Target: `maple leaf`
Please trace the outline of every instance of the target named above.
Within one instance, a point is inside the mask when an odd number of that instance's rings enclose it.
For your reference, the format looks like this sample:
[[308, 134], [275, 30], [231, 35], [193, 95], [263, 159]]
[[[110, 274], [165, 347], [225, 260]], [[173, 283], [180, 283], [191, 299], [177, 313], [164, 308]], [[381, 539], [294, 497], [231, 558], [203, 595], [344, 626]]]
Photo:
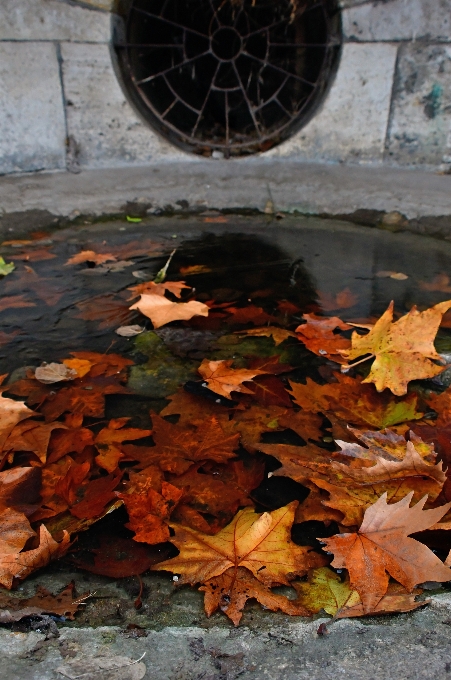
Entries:
[[114, 498], [114, 490], [118, 485], [122, 477], [122, 471], [118, 470], [113, 473], [105, 477], [98, 478], [91, 481], [82, 489], [83, 495], [82, 500], [70, 508], [71, 515], [84, 520], [100, 516], [109, 502]]
[[418, 584], [427, 581], [450, 581], [451, 572], [428, 547], [409, 537], [410, 534], [426, 530], [437, 522], [451, 508], [451, 502], [436, 509], [423, 510], [427, 495], [413, 507], [409, 507], [413, 496], [413, 490], [397, 503], [388, 506], [386, 492], [370, 507], [366, 510], [362, 524], [357, 533], [336, 535], [326, 539], [320, 539], [334, 555], [332, 566], [338, 569], [345, 568], [349, 571], [351, 587], [359, 592], [365, 614], [374, 609], [388, 590], [389, 574], [410, 592]]
[[327, 567], [323, 567], [312, 570], [309, 574], [308, 583], [297, 583], [293, 585], [298, 593], [298, 601], [312, 613], [317, 613], [322, 609], [335, 618], [343, 618], [361, 616], [365, 614], [380, 614], [411, 611], [427, 604], [427, 602], [416, 602], [415, 597], [420, 594], [422, 590], [416, 590], [413, 594], [409, 593], [398, 584], [390, 583], [387, 592], [372, 610], [365, 612], [362, 605], [359, 593], [351, 588], [348, 577], [345, 581], [341, 580], [340, 576]]
[[160, 416], [179, 415], [178, 424], [182, 426], [191, 425], [196, 426], [201, 424], [212, 417], [216, 417], [223, 427], [229, 420], [228, 416], [229, 412], [228, 407], [217, 404], [202, 397], [189, 393], [181, 387], [177, 392], [165, 398], [171, 402], [160, 412]]
[[152, 413], [153, 438], [155, 443], [155, 447], [124, 446], [122, 450], [133, 459], [139, 460], [142, 465], [157, 464], [163, 470], [180, 475], [187, 470], [193, 462], [210, 459], [218, 463], [225, 462], [236, 455], [234, 451], [238, 448], [239, 433], [226, 435], [217, 419], [213, 417], [207, 420], [196, 428], [187, 428], [171, 424], [159, 416]]
[[154, 569], [169, 571], [180, 575], [179, 584], [187, 583], [194, 584], [207, 581], [224, 573], [230, 568], [246, 568], [261, 582], [269, 587], [276, 584], [290, 585], [290, 579], [306, 573], [308, 569], [318, 565], [321, 557], [308, 548], [298, 546], [291, 541], [291, 529], [297, 504], [297, 500], [288, 505], [270, 513], [257, 514], [250, 508], [246, 508], [237, 514], [231, 523], [214, 536], [207, 535], [180, 525], [171, 525], [176, 534], [171, 539], [181, 553], [176, 557], [160, 563]]
[[50, 437], [53, 430], [58, 429], [63, 429], [66, 427], [61, 423], [45, 423], [27, 420], [16, 425], [9, 435], [3, 445], [3, 450], [5, 453], [10, 452], [27, 451], [32, 452], [40, 459], [41, 463], [45, 463]]
[[35, 303], [31, 302], [26, 299], [24, 295], [15, 295], [13, 296], [5, 296], [0, 299], [0, 312], [12, 308], [21, 308], [34, 307]]
[[350, 288], [345, 288], [345, 289], [335, 294], [319, 292], [320, 304], [324, 311], [328, 311], [351, 308], [351, 307], [355, 306], [358, 300], [358, 296], [351, 292]]
[[133, 317], [127, 304], [122, 300], [113, 294], [105, 294], [92, 297], [75, 305], [80, 312], [74, 317], [89, 321], [97, 321], [99, 329], [108, 329], [113, 328], [119, 325], [126, 325]]
[[264, 327], [239, 331], [235, 331], [236, 334], [244, 335], [248, 336], [265, 337], [272, 337], [276, 346], [280, 345], [283, 342], [290, 337], [297, 337], [295, 333], [282, 328], [277, 327], [273, 326], [268, 326]]
[[14, 427], [21, 421], [36, 415], [35, 413], [26, 406], [24, 402], [18, 401], [3, 397], [0, 393], [0, 448], [3, 448], [5, 442]]
[[285, 389], [283, 382], [279, 378], [274, 375], [255, 376], [257, 377], [254, 381], [249, 383], [249, 389], [254, 399], [264, 406], [276, 405], [277, 406], [282, 406], [286, 408], [292, 408], [293, 405], [289, 394]]
[[156, 544], [170, 540], [170, 535], [168, 523], [171, 514], [184, 492], [164, 480], [161, 484], [161, 493], [152, 488], [153, 481], [151, 478], [147, 484], [142, 484], [136, 493], [118, 493], [117, 496], [124, 501], [129, 518], [126, 527], [135, 532], [134, 541], [152, 544]]
[[296, 337], [312, 352], [319, 356], [325, 357], [337, 363], [343, 363], [346, 361], [339, 352], [339, 350], [345, 350], [351, 347], [351, 341], [337, 333], [333, 332], [336, 330], [345, 331], [351, 329], [351, 326], [345, 323], [337, 317], [324, 318], [313, 314], [304, 314], [302, 318], [304, 319], [306, 323], [298, 326], [295, 330]]
[[173, 302], [162, 296], [157, 294], [146, 294], [141, 295], [140, 300], [129, 308], [131, 310], [137, 310], [146, 316], [151, 319], [154, 328], [158, 328], [172, 321], [179, 320], [188, 320], [195, 316], [208, 316], [209, 310], [208, 306], [203, 303], [192, 300], [186, 303], [181, 303]]
[[[372, 460], [383, 458], [390, 461], [404, 459], [407, 451], [407, 442], [405, 436], [389, 429], [385, 429], [381, 431], [361, 431], [354, 428], [348, 427], [348, 431], [357, 439], [363, 442], [367, 448], [363, 447], [358, 443], [336, 440], [344, 455], [361, 459]], [[410, 440], [414, 445], [418, 454], [422, 457], [432, 462], [435, 462], [436, 454], [434, 450], [434, 446], [424, 441], [412, 431], [408, 431], [404, 434], [409, 436]]]
[[289, 599], [283, 595], [272, 592], [269, 587], [260, 582], [246, 569], [240, 567], [236, 569], [231, 568], [222, 574], [206, 582], [199, 590], [205, 592], [204, 603], [205, 611], [208, 617], [219, 609], [228, 616], [237, 627], [242, 617], [242, 612], [248, 600], [254, 598], [266, 609], [273, 611], [280, 611], [289, 615], [308, 616], [310, 612], [301, 604], [297, 601]]
[[253, 394], [251, 390], [243, 385], [242, 382], [251, 381], [256, 375], [263, 375], [267, 373], [265, 370], [256, 369], [232, 368], [233, 360], [225, 360], [211, 361], [204, 359], [198, 369], [199, 372], [209, 389], [216, 393], [231, 400], [231, 391], [242, 392], [249, 394]]
[[0, 623], [4, 624], [19, 621], [23, 618], [45, 614], [53, 614], [70, 620], [74, 620], [74, 615], [85, 602], [84, 601], [89, 597], [88, 593], [75, 599], [73, 584], [69, 584], [58, 595], [54, 596], [42, 586], [37, 586], [36, 593], [32, 598], [24, 598], [10, 597], [3, 593], [0, 593]]
[[444, 366], [438, 366], [435, 362], [442, 362], [441, 356], [436, 352], [433, 342], [444, 313], [451, 308], [451, 301], [442, 302], [420, 313], [414, 306], [409, 313], [393, 323], [393, 311], [394, 305], [393, 300], [386, 311], [366, 336], [361, 336], [354, 330], [352, 337], [352, 349], [339, 352], [350, 362], [362, 356], [365, 360], [374, 357], [369, 376], [362, 382], [371, 382], [375, 384], [378, 391], [388, 388], [395, 394], [399, 396], [406, 394], [408, 382], [417, 379], [433, 378], [444, 370]]
[[151, 294], [164, 296], [167, 290], [175, 296], [180, 299], [183, 289], [190, 289], [191, 286], [186, 285], [184, 281], [175, 282], [173, 281], [168, 281], [160, 283], [156, 283], [153, 281], [149, 281], [128, 288], [132, 294], [129, 299], [145, 294]]
[[65, 266], [78, 264], [87, 262], [91, 262], [95, 264], [95, 265], [102, 264], [108, 261], [116, 261], [116, 257], [111, 254], [103, 254], [97, 253], [92, 250], [84, 250], [69, 258], [65, 264]]
[[227, 323], [232, 324], [243, 324], [252, 323], [255, 325], [260, 325], [276, 321], [274, 317], [266, 313], [263, 308], [251, 304], [242, 308], [233, 307], [231, 306], [226, 309], [227, 313], [231, 315], [227, 320]]
[[306, 384], [290, 382], [293, 397], [296, 404], [306, 411], [327, 413], [330, 411], [337, 417], [354, 424], [368, 424], [378, 428], [382, 428], [402, 422], [420, 418], [424, 415], [417, 410], [418, 396], [414, 393], [408, 394], [405, 398], [401, 399], [386, 391], [379, 393], [375, 391], [372, 385], [363, 384], [361, 379], [334, 373], [337, 382], [319, 385], [307, 377]]
[[51, 561], [60, 557], [66, 552], [70, 545], [70, 538], [66, 531], [61, 542], [56, 542], [44, 525], [41, 525], [39, 531], [39, 546], [34, 549], [22, 552], [17, 551], [11, 554], [3, 552], [0, 556], [0, 583], [6, 588], [11, 589], [15, 579], [23, 580], [34, 571], [50, 563]]
[[125, 441], [129, 441], [144, 438], [151, 434], [151, 430], [147, 430], [135, 428], [124, 428], [124, 425], [128, 422], [129, 418], [114, 419], [109, 422], [108, 427], [102, 429], [95, 438], [95, 445], [99, 453], [95, 458], [97, 465], [111, 473], [117, 468], [119, 462], [124, 456], [120, 445]]

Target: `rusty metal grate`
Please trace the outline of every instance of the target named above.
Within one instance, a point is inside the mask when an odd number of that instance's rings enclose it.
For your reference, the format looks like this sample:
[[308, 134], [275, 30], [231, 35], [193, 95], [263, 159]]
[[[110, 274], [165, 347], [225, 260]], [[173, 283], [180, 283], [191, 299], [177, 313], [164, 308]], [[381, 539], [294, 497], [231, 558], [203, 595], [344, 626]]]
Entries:
[[128, 0], [121, 26], [117, 27], [114, 41], [123, 82], [133, 103], [152, 125], [175, 144], [199, 154], [229, 157], [267, 150], [287, 138], [309, 120], [330, 83], [337, 65], [341, 41], [341, 19], [335, 0], [299, 0], [294, 9], [290, 0], [225, 0]]

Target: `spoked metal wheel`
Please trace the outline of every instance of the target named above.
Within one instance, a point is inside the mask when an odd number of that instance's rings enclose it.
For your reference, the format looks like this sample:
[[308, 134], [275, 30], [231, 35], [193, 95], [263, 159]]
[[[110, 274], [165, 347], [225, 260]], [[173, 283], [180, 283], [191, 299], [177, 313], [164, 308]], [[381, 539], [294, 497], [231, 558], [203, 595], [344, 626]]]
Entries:
[[115, 45], [123, 81], [133, 103], [150, 124], [176, 144], [199, 154], [210, 155], [214, 151], [227, 157], [264, 151], [286, 139], [310, 119], [333, 78], [338, 62], [341, 40], [341, 19], [335, 0], [300, 0], [294, 5], [287, 0], [152, 0], [130, 0], [123, 14], [123, 28], [116, 34]]

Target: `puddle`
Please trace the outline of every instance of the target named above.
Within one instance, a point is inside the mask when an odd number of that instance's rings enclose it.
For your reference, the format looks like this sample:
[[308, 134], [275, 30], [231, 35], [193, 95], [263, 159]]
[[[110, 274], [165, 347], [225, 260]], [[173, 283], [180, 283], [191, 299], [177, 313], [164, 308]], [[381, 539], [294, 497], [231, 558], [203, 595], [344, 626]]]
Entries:
[[[168, 280], [184, 280], [196, 291], [196, 299], [241, 307], [255, 304], [265, 319], [288, 310], [295, 328], [304, 312], [321, 312], [351, 321], [381, 316], [392, 298], [399, 313], [407, 312], [414, 303], [421, 309], [451, 297], [451, 244], [405, 233], [397, 234], [316, 218], [286, 218], [280, 221], [263, 217], [215, 217], [155, 218], [137, 223], [115, 221], [35, 234], [30, 224], [30, 236], [23, 235], [24, 243], [3, 244], [0, 255], [17, 266], [14, 272], [1, 280], [0, 374], [9, 374], [9, 381], [25, 377], [27, 368], [69, 357], [72, 351], [114, 352], [135, 361], [128, 381], [135, 394], [107, 395], [105, 419], [132, 416], [131, 427], [150, 427], [149, 408], [159, 412], [180, 385], [198, 380], [197, 367], [205, 356], [216, 359], [274, 355], [274, 343], [268, 338], [241, 338], [233, 332], [250, 326], [245, 323], [224, 324], [219, 312], [217, 325], [198, 317], [187, 325], [180, 322], [131, 338], [119, 337], [114, 331], [121, 325], [142, 324], [148, 332], [153, 328], [139, 313], [129, 311], [133, 296], [128, 288], [153, 278], [176, 247], [167, 275]], [[38, 582], [55, 591], [74, 577], [80, 590], [97, 590], [97, 598], [77, 620], [77, 625], [121, 624], [134, 622], [157, 627], [165, 625], [230, 625], [217, 615], [208, 622], [202, 613], [200, 593], [185, 590], [173, 595], [170, 577], [159, 573], [144, 576], [143, 610], [137, 612], [132, 605], [140, 586], [134, 577], [118, 580], [86, 573], [62, 561], [32, 576], [21, 587], [23, 594], [32, 593]], [[297, 377], [316, 376], [320, 361], [298, 344], [280, 350], [281, 360], [296, 366]], [[263, 507], [277, 507], [299, 496], [299, 485], [279, 487], [280, 479], [260, 488], [257, 500]], [[132, 535], [121, 527], [126, 518], [121, 508], [80, 539], [80, 545], [88, 550], [104, 531], [123, 537]], [[83, 249], [114, 258], [94, 266], [92, 262], [66, 264]], [[242, 622], [259, 626], [266, 614], [250, 606]], [[451, 331], [442, 328], [437, 345], [440, 351], [451, 350]], [[265, 441], [285, 441], [278, 432], [278, 438]]]

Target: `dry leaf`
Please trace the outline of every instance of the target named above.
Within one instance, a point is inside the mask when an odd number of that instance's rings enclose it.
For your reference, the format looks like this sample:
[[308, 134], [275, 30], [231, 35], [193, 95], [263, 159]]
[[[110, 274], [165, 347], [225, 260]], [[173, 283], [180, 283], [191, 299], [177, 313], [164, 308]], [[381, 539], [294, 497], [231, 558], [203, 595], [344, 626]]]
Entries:
[[243, 382], [250, 381], [257, 375], [265, 375], [267, 371], [256, 369], [252, 370], [248, 369], [237, 369], [231, 368], [234, 360], [227, 360], [211, 361], [204, 359], [198, 370], [209, 389], [226, 398], [231, 399], [231, 392], [243, 392], [248, 394], [252, 394], [251, 390], [243, 385]]
[[78, 377], [77, 371], [64, 364], [52, 363], [48, 364], [44, 364], [35, 369], [35, 379], [44, 384], [51, 384], [63, 381], [69, 381]]
[[142, 294], [140, 300], [129, 308], [131, 310], [137, 310], [152, 320], [155, 329], [173, 321], [178, 320], [188, 320], [195, 316], [208, 316], [209, 310], [208, 306], [203, 303], [192, 300], [186, 303], [180, 303], [172, 302], [166, 298], [160, 295], [150, 294]]
[[91, 250], [84, 250], [68, 259], [64, 266], [79, 264], [87, 262], [91, 262], [97, 265], [102, 264], [109, 261], [116, 261], [116, 257], [111, 254], [101, 254]]
[[235, 331], [236, 334], [251, 336], [262, 337], [272, 337], [276, 346], [277, 346], [283, 342], [289, 337], [297, 337], [295, 333], [292, 332], [285, 329], [273, 326], [269, 326], [265, 327], [245, 330], [241, 331]]

